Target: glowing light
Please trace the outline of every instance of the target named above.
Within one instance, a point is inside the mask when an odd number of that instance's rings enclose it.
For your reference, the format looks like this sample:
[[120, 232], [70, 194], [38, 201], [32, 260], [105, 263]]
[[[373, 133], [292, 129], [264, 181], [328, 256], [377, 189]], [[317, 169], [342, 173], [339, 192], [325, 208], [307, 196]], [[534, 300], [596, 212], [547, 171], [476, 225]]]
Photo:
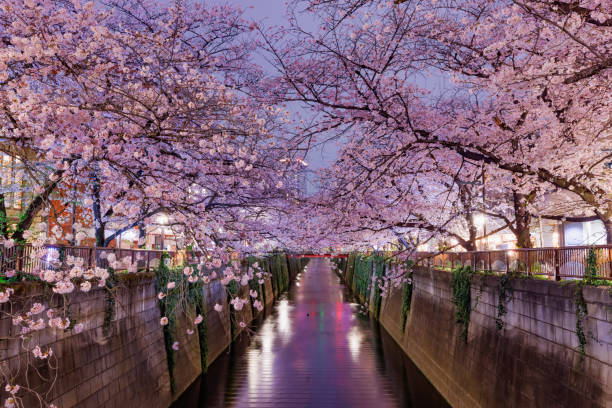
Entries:
[[46, 262], [49, 264], [55, 262], [59, 259], [59, 253], [58, 249], [50, 247], [48, 247], [47, 250], [46, 258]]
[[483, 214], [477, 214], [474, 218], [473, 220], [476, 227], [480, 228], [486, 224], [486, 216]]
[[559, 244], [559, 236], [558, 232], [553, 232], [552, 235], [553, 246], [558, 246]]

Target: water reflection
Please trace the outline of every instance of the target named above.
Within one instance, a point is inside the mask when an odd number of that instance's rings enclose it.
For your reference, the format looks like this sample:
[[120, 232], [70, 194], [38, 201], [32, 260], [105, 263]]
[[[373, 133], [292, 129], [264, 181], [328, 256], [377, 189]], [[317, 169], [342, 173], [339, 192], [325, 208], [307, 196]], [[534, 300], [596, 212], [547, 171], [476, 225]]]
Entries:
[[358, 361], [360, 352], [360, 348], [363, 337], [363, 333], [361, 331], [357, 326], [353, 326], [347, 334], [347, 339], [349, 348], [353, 361], [356, 362]]
[[288, 297], [279, 301], [251, 337], [241, 336], [209, 369], [208, 374], [191, 387], [175, 404], [175, 408], [216, 407], [373, 407], [448, 407], [443, 399], [403, 353], [386, 332], [375, 323], [357, 313], [357, 305], [344, 302], [348, 297], [324, 260], [312, 260], [307, 271], [300, 276], [299, 285], [293, 285]]
[[283, 299], [278, 302], [276, 306], [276, 310], [277, 314], [276, 318], [278, 327], [278, 332], [284, 343], [288, 342], [291, 338], [292, 331], [291, 328], [291, 323], [290, 314], [291, 308], [287, 299]]

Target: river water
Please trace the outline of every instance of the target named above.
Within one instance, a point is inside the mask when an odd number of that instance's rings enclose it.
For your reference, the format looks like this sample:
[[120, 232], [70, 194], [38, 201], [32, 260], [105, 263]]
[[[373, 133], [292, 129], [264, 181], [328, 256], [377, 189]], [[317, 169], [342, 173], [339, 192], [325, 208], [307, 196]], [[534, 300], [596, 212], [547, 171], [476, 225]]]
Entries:
[[385, 330], [361, 311], [359, 305], [353, 302], [339, 279], [332, 271], [327, 260], [315, 257], [292, 285], [288, 293], [275, 303], [268, 315], [255, 322], [250, 333], [244, 333], [210, 366], [206, 375], [199, 378], [174, 404], [173, 408], [230, 407], [292, 407], [376, 407], [449, 407], [447, 403], [404, 353]]

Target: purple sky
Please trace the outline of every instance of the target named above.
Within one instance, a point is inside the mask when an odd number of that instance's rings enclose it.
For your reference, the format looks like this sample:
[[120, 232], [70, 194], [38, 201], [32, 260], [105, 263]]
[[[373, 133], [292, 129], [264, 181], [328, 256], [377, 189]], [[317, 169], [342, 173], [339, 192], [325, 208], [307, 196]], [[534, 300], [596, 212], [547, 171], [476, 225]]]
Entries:
[[[287, 25], [287, 20], [285, 15], [286, 9], [286, 0], [208, 0], [213, 3], [226, 4], [243, 8], [245, 18], [254, 20], [263, 27]], [[310, 152], [307, 159], [310, 164], [309, 168], [315, 170], [326, 166], [337, 157], [337, 148], [334, 141]], [[446, 79], [439, 75], [434, 75], [428, 78], [423, 77], [419, 78], [415, 78], [415, 82], [419, 85], [430, 89], [434, 94], [445, 91], [451, 87], [450, 83]], [[308, 29], [316, 30], [316, 22], [302, 19], [301, 24], [303, 28]], [[308, 115], [303, 110], [301, 115]]]
[[[282, 0], [213, 0], [220, 4], [228, 4], [234, 6], [238, 6], [242, 8], [247, 19], [252, 19], [262, 26], [266, 27], [273, 26], [287, 26], [287, 20], [285, 16], [286, 8], [286, 1]], [[309, 164], [309, 168], [313, 170], [326, 166], [337, 157], [336, 148], [334, 143], [329, 143], [321, 148], [310, 152], [307, 158]], [[315, 29], [315, 25], [314, 21], [310, 22], [302, 20], [303, 28], [310, 28]], [[308, 114], [302, 111], [303, 116]]]

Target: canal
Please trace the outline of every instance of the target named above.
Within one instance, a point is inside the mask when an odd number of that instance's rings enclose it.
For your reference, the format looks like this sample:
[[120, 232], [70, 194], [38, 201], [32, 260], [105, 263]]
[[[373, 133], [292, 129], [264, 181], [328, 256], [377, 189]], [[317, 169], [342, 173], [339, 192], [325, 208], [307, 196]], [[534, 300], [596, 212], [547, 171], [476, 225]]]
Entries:
[[360, 307], [353, 302], [337, 276], [332, 271], [327, 260], [317, 258], [311, 260], [304, 272], [299, 275], [287, 294], [275, 303], [268, 315], [255, 322], [250, 333], [244, 333], [210, 366], [207, 374], [199, 378], [174, 404], [173, 408], [230, 407], [377, 407], [449, 407], [444, 399], [407, 357], [386, 331], [360, 311]]

